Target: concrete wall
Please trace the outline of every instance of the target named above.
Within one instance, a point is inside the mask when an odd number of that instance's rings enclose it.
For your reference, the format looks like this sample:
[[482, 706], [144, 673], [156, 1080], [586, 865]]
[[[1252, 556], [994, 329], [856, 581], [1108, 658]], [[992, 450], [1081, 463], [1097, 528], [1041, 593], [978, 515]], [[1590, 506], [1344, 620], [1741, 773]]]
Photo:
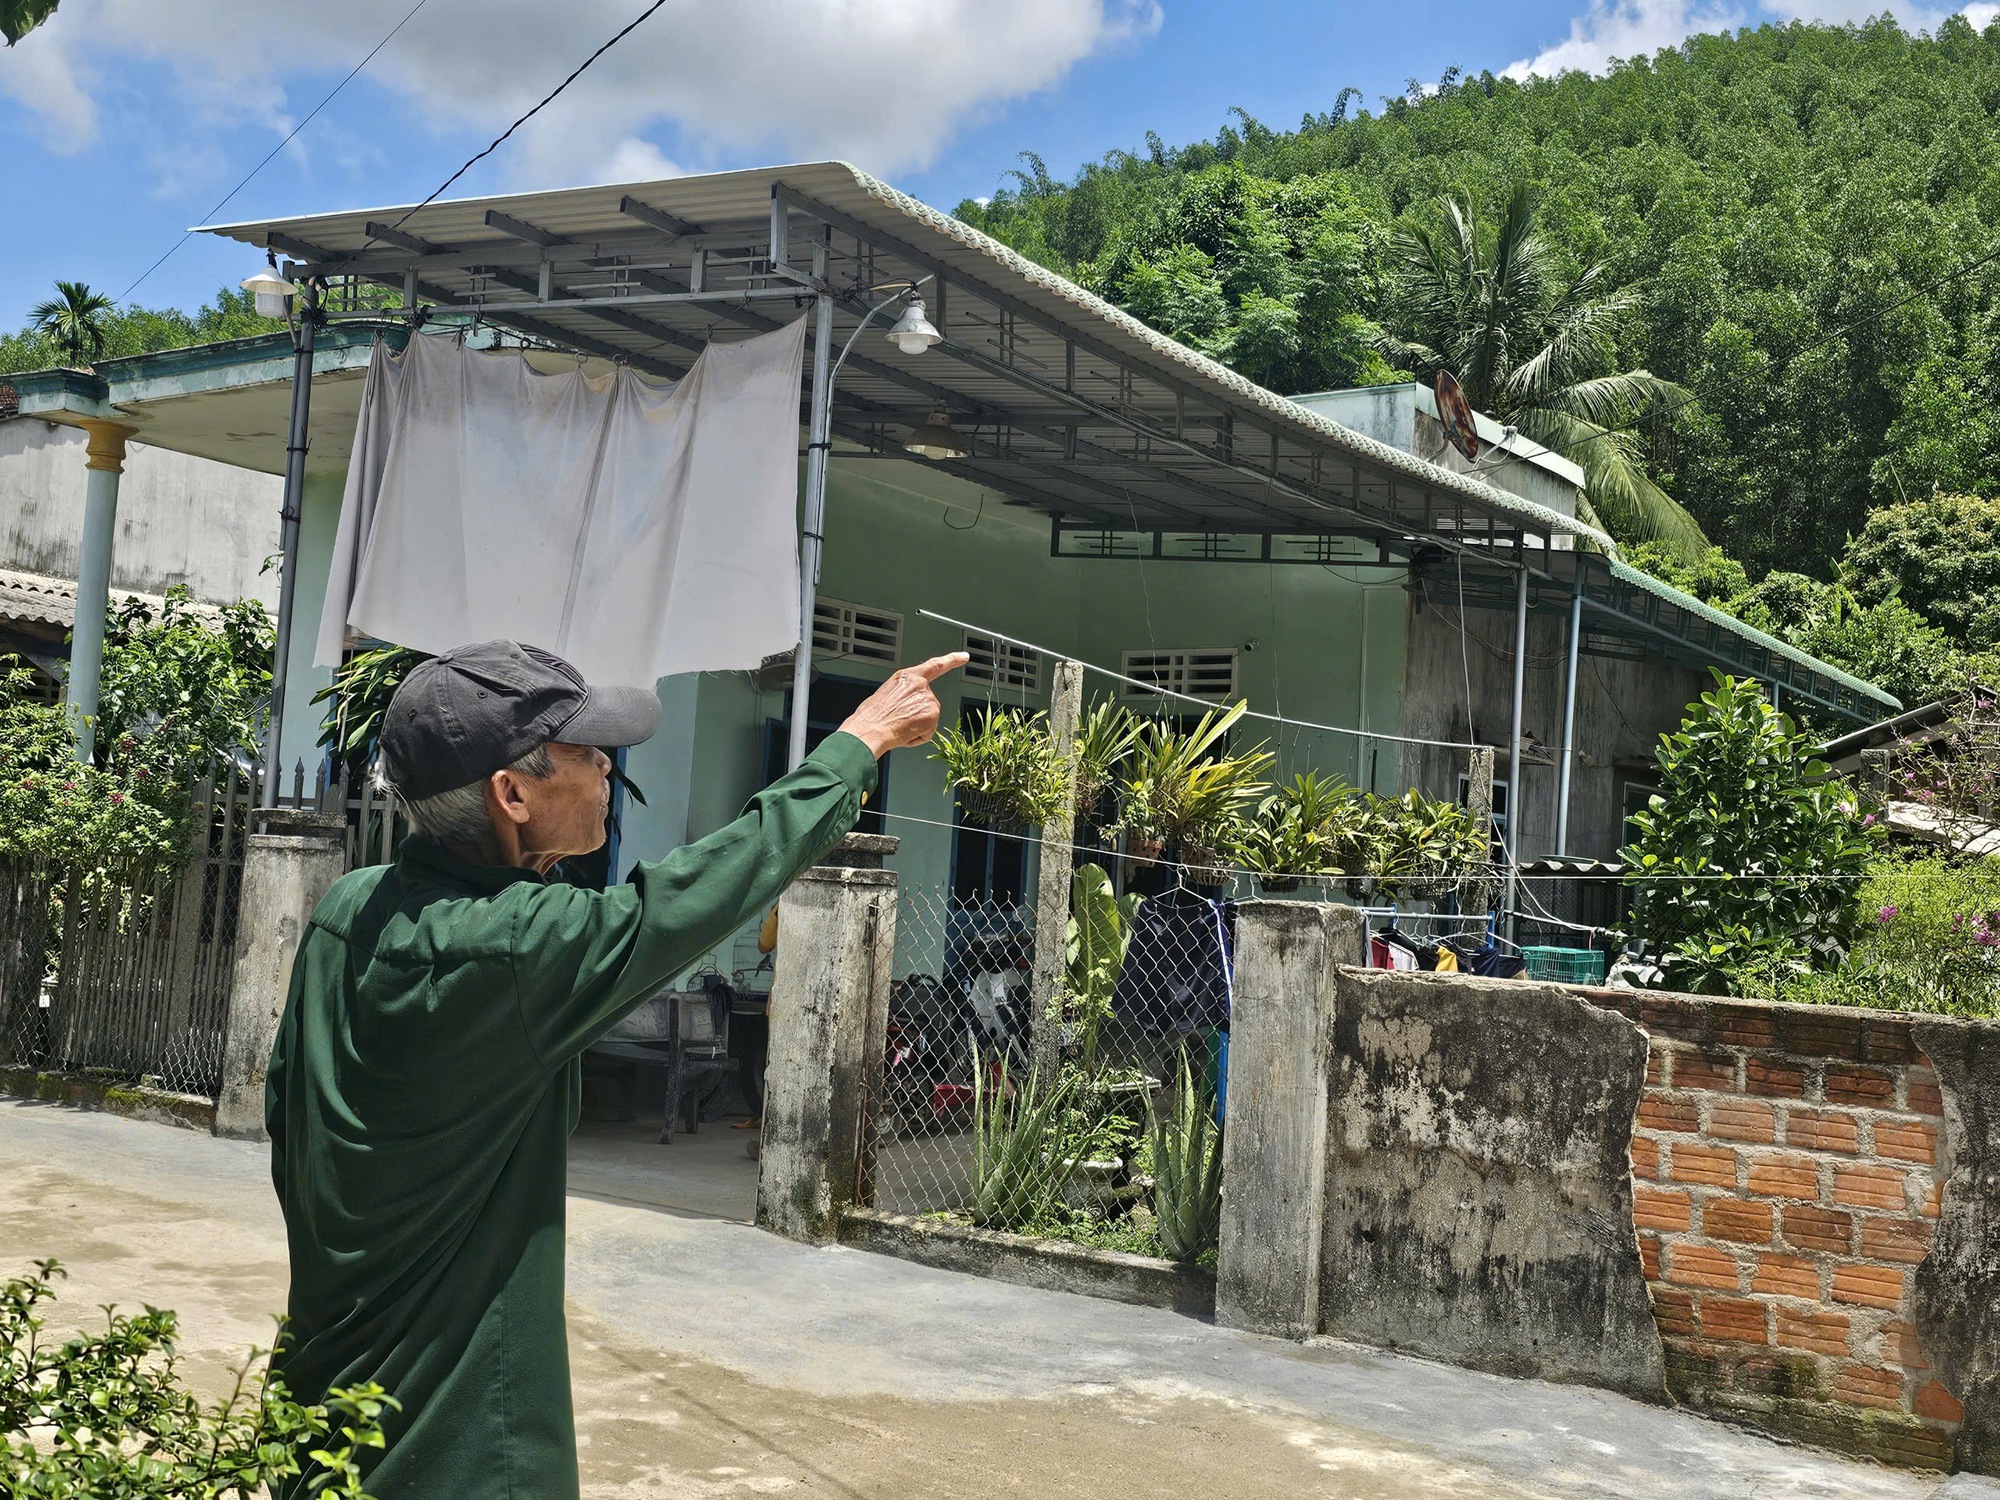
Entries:
[[[134, 442], [130, 443], [119, 497], [117, 538], [111, 586], [155, 595], [176, 584], [187, 584], [200, 599], [224, 603], [247, 597], [275, 606], [279, 578], [259, 571], [265, 559], [277, 551], [282, 481], [275, 477]], [[33, 418], [0, 420], [0, 567], [75, 579], [86, 481], [84, 432]]]
[[[1508, 816], [1520, 808], [1520, 856], [1529, 860], [1554, 853], [1558, 772], [1554, 760], [1562, 738], [1567, 617], [1530, 615], [1523, 721], [1525, 777], [1515, 777], [1506, 761], [1511, 722], [1514, 617], [1511, 611], [1457, 608], [1453, 574], [1447, 562], [1428, 574], [1423, 595], [1411, 597], [1403, 711], [1404, 733], [1414, 737], [1498, 746], [1496, 778], [1509, 783]], [[1579, 665], [1570, 848], [1563, 852], [1609, 858], [1622, 841], [1623, 795], [1627, 783], [1651, 784], [1654, 751], [1661, 733], [1678, 727], [1686, 706], [1710, 684], [1706, 675], [1658, 661], [1633, 662], [1584, 656]], [[1467, 752], [1407, 746], [1401, 762], [1405, 779], [1434, 796], [1455, 797]]]

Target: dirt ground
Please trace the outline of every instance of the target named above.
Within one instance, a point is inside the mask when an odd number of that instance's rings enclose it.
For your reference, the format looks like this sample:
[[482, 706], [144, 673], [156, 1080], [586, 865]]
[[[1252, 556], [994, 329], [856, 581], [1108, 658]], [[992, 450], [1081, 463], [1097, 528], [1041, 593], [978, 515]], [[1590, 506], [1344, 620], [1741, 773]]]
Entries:
[[[1705, 1495], [1919, 1500], [1938, 1480], [1839, 1462], [1612, 1397], [1479, 1376], [1336, 1346], [1325, 1350], [1257, 1341], [1174, 1316], [951, 1276], [860, 1253], [800, 1249], [721, 1218], [601, 1192], [571, 1198], [571, 1351], [584, 1492], [595, 1499], [779, 1494], [836, 1497], [1102, 1497], [1108, 1489], [1159, 1497], [1493, 1497]], [[281, 1228], [259, 1150], [154, 1125], [0, 1102], [0, 1267], [54, 1254], [71, 1270], [61, 1305], [79, 1323], [104, 1301], [174, 1307], [182, 1317], [188, 1368], [200, 1386], [218, 1391], [250, 1345], [268, 1343], [286, 1281]], [[673, 1157], [635, 1157], [641, 1168], [664, 1172]]]

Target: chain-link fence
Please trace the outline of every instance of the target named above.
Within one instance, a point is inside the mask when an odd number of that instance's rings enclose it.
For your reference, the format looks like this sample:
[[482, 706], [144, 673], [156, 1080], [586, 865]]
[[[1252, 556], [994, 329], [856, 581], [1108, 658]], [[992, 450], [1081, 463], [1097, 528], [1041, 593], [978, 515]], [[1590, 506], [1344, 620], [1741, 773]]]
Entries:
[[235, 769], [204, 783], [197, 794], [188, 859], [176, 868], [52, 868], [26, 863], [0, 864], [0, 1065], [89, 1072], [188, 1094], [213, 1096], [219, 1083], [233, 966], [245, 843], [256, 794], [251, 777]]
[[[1211, 1233], [1220, 1167], [1213, 1122], [1194, 1132], [1199, 1176], [1193, 1237], [1182, 1233], [1189, 1183], [1178, 1159], [1162, 1192], [1153, 1121], [1178, 1140], [1191, 1111], [1217, 1123], [1226, 1086], [1226, 1033], [1232, 976], [1233, 906], [1215, 893], [1176, 887], [1146, 899], [1116, 892], [1111, 877], [1087, 873], [1074, 887], [1068, 926], [1052, 1000], [1038, 1002], [1033, 983], [1038, 935], [1033, 910], [918, 886], [900, 889], [893, 993], [874, 1126], [873, 1207], [905, 1214], [944, 1214], [985, 1227], [1057, 1236], [1108, 1247], [1193, 1258]], [[1163, 1200], [1170, 1198], [1176, 1221], [1162, 1227]]]

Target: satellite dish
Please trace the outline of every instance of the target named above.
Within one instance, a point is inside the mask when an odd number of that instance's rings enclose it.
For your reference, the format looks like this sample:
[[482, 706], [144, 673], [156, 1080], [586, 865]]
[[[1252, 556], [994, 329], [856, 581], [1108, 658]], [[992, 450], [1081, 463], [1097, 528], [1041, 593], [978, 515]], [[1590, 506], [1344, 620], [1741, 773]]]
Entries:
[[1467, 461], [1475, 461], [1481, 449], [1474, 415], [1455, 376], [1448, 370], [1439, 370], [1434, 382], [1434, 392], [1439, 419], [1448, 440]]
[[[751, 674], [753, 686], [758, 692], [773, 692], [791, 689], [794, 679], [795, 650], [767, 656]], [[819, 669], [815, 666], [811, 669], [810, 681], [817, 682], [820, 676]]]

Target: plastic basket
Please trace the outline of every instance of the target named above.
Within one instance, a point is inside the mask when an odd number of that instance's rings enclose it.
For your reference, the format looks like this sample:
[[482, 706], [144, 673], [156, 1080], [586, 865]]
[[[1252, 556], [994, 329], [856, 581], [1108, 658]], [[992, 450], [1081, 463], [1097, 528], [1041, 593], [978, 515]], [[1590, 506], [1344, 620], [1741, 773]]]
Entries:
[[1606, 977], [1606, 956], [1601, 950], [1542, 946], [1523, 946], [1522, 952], [1526, 962], [1528, 975], [1532, 979], [1575, 984], [1601, 984]]

